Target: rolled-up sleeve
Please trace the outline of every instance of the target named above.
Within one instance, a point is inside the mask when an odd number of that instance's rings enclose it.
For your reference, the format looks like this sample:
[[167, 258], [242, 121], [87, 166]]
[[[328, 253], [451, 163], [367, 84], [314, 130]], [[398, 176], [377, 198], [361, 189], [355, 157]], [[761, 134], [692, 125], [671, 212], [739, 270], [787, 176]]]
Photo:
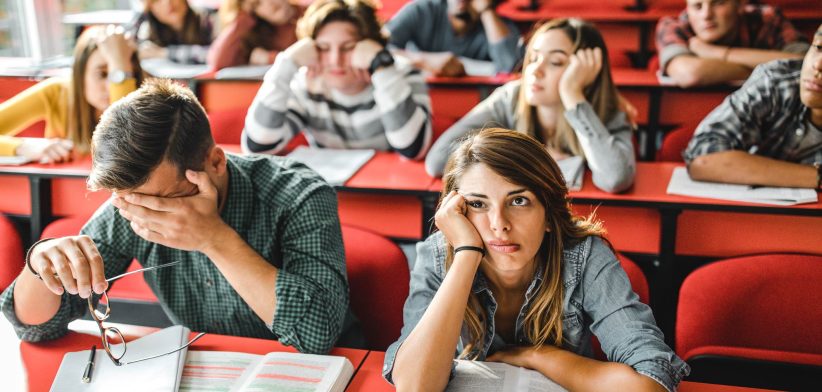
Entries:
[[681, 359], [664, 343], [663, 334], [656, 325], [650, 307], [640, 302], [637, 294], [632, 290], [630, 282], [615, 255], [601, 239], [594, 238], [583, 271], [583, 288], [585, 293], [583, 303], [585, 311], [592, 320], [591, 329], [599, 340], [608, 360], [629, 365], [637, 372], [653, 379], [662, 385], [669, 391], [675, 391], [678, 384], [690, 371], [689, 366]]
[[283, 251], [283, 266], [279, 271], [275, 287], [277, 305], [271, 328], [283, 344], [291, 345], [301, 352], [312, 353], [327, 353], [334, 345], [342, 329], [349, 302], [343, 243], [337, 212], [336, 194], [330, 186], [322, 184], [308, 194], [304, 200], [298, 203], [290, 215], [284, 228], [282, 247]]

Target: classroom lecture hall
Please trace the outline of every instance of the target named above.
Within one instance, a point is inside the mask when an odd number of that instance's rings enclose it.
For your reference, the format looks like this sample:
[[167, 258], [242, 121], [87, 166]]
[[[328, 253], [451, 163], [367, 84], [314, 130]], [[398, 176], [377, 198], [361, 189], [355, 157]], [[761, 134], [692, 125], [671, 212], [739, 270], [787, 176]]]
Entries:
[[822, 391], [822, 24], [821, 0], [0, 0], [0, 391], [577, 391]]

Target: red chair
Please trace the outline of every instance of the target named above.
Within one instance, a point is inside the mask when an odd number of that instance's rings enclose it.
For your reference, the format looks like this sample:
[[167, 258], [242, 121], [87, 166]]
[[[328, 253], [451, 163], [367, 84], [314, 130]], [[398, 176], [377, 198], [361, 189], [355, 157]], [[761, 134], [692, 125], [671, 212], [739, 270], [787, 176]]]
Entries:
[[822, 377], [822, 305], [818, 298], [822, 290], [822, 256], [775, 254], [728, 259], [704, 266], [691, 273], [681, 285], [676, 325], [676, 353], [691, 365], [692, 369], [690, 380], [762, 388], [785, 390], [803, 390], [817, 388]]
[[695, 129], [682, 128], [678, 128], [666, 134], [659, 149], [656, 154], [656, 161], [684, 162], [682, 154], [693, 136]]
[[[627, 257], [617, 252], [617, 257], [623, 269], [626, 273], [631, 284], [632, 289], [638, 296], [641, 303], [649, 304], [649, 288], [646, 277], [640, 267]], [[595, 358], [603, 361], [607, 359], [596, 336], [592, 336], [592, 346]]]
[[[135, 300], [150, 302], [158, 302], [157, 298], [144, 280], [141, 272], [136, 276], [132, 276], [117, 281], [108, 293], [109, 298]], [[78, 235], [80, 230], [87, 221], [89, 217], [67, 217], [55, 221], [48, 225], [43, 231], [40, 238], [54, 238], [68, 236]], [[141, 268], [140, 264], [134, 259], [127, 270], [133, 271]]]
[[395, 243], [376, 233], [351, 226], [343, 225], [342, 231], [350, 290], [350, 302], [353, 311], [360, 321], [369, 349], [384, 351], [388, 346], [399, 338], [403, 322], [402, 312], [404, 303], [409, 291], [410, 275], [406, 258], [403, 252]]
[[[208, 113], [209, 120], [213, 137], [216, 143], [223, 144], [239, 145], [241, 143], [242, 133], [248, 108], [232, 108], [230, 109], [216, 110]], [[280, 155], [284, 155], [293, 150], [299, 146], [308, 146], [308, 141], [302, 131], [290, 140]]]
[[21, 239], [13, 223], [7, 218], [0, 213], [0, 293], [7, 288], [19, 274], [24, 264], [24, 253]]

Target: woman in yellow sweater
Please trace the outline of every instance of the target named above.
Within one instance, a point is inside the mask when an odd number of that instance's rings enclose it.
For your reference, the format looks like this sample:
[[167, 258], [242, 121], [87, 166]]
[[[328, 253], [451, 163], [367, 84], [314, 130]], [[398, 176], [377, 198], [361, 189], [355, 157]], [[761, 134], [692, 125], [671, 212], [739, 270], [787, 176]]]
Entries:
[[[12, 98], [0, 104], [0, 156], [21, 155], [35, 161], [48, 162], [58, 162], [70, 159], [72, 151], [82, 154], [88, 153], [92, 133], [103, 111], [112, 103], [136, 89], [143, 76], [133, 43], [126, 37], [121, 28], [97, 26], [88, 29], [79, 37], [74, 50], [74, 62], [70, 78], [58, 77], [47, 79], [31, 87]], [[13, 136], [39, 120], [45, 120], [46, 124], [44, 138], [25, 138]]]

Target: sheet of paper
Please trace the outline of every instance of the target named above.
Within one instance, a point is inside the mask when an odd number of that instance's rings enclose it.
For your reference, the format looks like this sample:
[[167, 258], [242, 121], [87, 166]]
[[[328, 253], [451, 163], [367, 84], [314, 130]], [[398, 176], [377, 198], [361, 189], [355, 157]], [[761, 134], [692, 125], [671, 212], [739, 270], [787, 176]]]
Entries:
[[31, 160], [23, 156], [0, 156], [0, 165], [22, 165], [31, 162]]
[[685, 167], [677, 167], [673, 172], [666, 193], [671, 194], [727, 200], [778, 205], [791, 205], [816, 202], [818, 200], [816, 191], [812, 189], [768, 187], [752, 187], [744, 185], [718, 183], [695, 181], [690, 178]]
[[500, 363], [475, 361], [458, 360], [455, 372], [454, 378], [449, 381], [446, 392], [500, 392], [515, 391], [518, 383], [518, 368]]
[[262, 80], [267, 71], [270, 69], [271, 65], [258, 65], [254, 66], [250, 65], [244, 66], [227, 67], [220, 70], [215, 74], [216, 79], [239, 79]]
[[489, 76], [487, 77], [495, 76], [497, 73], [493, 62], [473, 59], [465, 57], [459, 57], [459, 59], [462, 63], [466, 72], [466, 75], [473, 76]]
[[[258, 364], [252, 375], [240, 389], [245, 392], [290, 391], [335, 391], [343, 389], [353, 373], [353, 368], [345, 357], [340, 357], [287, 353], [270, 353]], [[348, 371], [343, 371], [345, 363], [348, 363]]]
[[188, 79], [204, 73], [208, 71], [208, 66], [203, 64], [180, 64], [167, 59], [154, 58], [142, 60], [140, 64], [144, 71], [153, 76], [158, 77], [174, 79]]
[[346, 182], [366, 163], [374, 156], [375, 150], [337, 149], [322, 149], [300, 146], [290, 153], [288, 157], [303, 163], [319, 174], [331, 185], [342, 185]]
[[264, 357], [260, 355], [232, 352], [200, 351], [189, 351], [186, 360], [182, 374], [179, 391], [220, 392], [229, 392], [233, 390], [239, 390], [240, 385], [250, 376], [255, 366]]

